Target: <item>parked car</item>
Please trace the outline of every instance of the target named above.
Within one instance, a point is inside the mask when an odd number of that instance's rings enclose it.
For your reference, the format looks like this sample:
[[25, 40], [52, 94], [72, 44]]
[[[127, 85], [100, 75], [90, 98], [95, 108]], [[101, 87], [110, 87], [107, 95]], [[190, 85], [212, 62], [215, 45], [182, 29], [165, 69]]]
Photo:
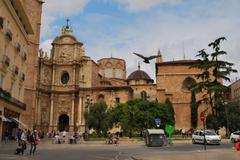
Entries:
[[204, 134], [203, 130], [199, 130], [195, 131], [192, 135], [192, 142], [193, 144], [197, 143], [216, 144], [220, 144], [221, 142], [221, 136], [216, 134], [214, 131], [209, 130], [205, 130], [205, 143], [204, 140]]
[[232, 133], [231, 132], [230, 139], [232, 143], [234, 143], [238, 141], [239, 141], [240, 137], [240, 131], [236, 131]]

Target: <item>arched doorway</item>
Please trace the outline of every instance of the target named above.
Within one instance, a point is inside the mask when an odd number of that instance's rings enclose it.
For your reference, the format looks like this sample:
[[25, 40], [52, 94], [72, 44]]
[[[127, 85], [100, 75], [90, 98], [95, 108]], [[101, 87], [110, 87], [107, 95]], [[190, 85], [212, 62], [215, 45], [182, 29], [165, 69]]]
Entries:
[[63, 113], [60, 117], [59, 115], [58, 127], [59, 131], [65, 131], [63, 130], [68, 131], [69, 131], [69, 119], [68, 115], [64, 114]]

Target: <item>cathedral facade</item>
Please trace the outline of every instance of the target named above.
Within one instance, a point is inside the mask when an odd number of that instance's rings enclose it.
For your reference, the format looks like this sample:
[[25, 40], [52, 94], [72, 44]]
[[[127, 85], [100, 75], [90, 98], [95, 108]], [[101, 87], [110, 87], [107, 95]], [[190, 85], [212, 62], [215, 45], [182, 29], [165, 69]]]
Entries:
[[85, 124], [84, 113], [88, 112], [90, 104], [97, 102], [99, 99], [103, 99], [108, 106], [113, 106], [117, 103], [122, 103], [135, 98], [141, 98], [149, 100], [157, 100], [163, 103], [168, 97], [173, 103], [176, 117], [176, 128], [190, 128], [190, 102], [191, 94], [187, 87], [191, 84], [197, 82], [194, 76], [199, 72], [193, 69], [189, 69], [189, 65], [194, 61], [183, 61], [163, 62], [160, 51], [158, 52], [159, 56], [156, 63], [156, 83], [150, 78], [148, 74], [140, 69], [140, 66], [126, 78], [126, 63], [124, 59], [116, 58], [102, 58], [96, 62], [86, 55], [83, 43], [78, 41], [74, 36], [70, 27], [66, 26], [62, 28], [62, 33], [53, 40], [50, 57], [40, 49], [39, 53], [38, 66], [38, 75], [36, 89], [36, 103], [34, 116], [35, 118], [34, 127], [47, 132], [54, 130], [65, 131], [85, 131]]

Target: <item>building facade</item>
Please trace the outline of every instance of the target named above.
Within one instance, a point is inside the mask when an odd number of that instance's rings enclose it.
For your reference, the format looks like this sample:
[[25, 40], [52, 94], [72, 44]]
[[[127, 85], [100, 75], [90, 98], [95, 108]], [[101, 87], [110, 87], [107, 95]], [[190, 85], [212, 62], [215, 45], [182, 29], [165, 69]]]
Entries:
[[1, 0], [0, 3], [0, 117], [0, 138], [7, 131], [9, 132], [10, 136], [14, 137], [17, 129], [19, 125], [18, 121], [24, 118], [23, 114], [26, 109], [26, 105], [24, 102], [24, 92], [27, 68], [27, 59], [29, 55], [29, 45], [28, 36], [33, 33], [33, 29], [21, 0]]
[[237, 80], [230, 85], [231, 92], [231, 96], [229, 97], [231, 97], [231, 101], [236, 101], [234, 102], [238, 101], [239, 103], [240, 99], [240, 79], [238, 80]]
[[36, 88], [38, 73], [38, 59], [40, 35], [41, 20], [42, 10], [43, 1], [41, 0], [21, 0], [22, 3], [24, 7], [29, 18], [30, 23], [31, 23], [34, 34], [28, 35], [28, 43], [29, 41], [28, 49], [28, 53], [30, 53], [28, 56], [26, 61], [27, 65], [25, 82], [24, 91], [24, 102], [27, 106], [26, 110], [23, 114], [22, 122], [24, 123], [31, 128], [32, 128], [33, 125], [35, 120], [34, 114], [36, 103], [36, 97], [37, 95]]
[[[156, 83], [150, 78], [148, 74], [140, 69], [140, 66], [126, 78], [126, 63], [124, 59], [116, 58], [112, 57], [108, 58], [103, 58], [95, 62], [86, 55], [83, 43], [78, 41], [74, 36], [71, 29], [68, 25], [62, 28], [61, 34], [54, 39], [52, 43], [52, 48], [50, 56], [46, 53], [40, 50], [38, 64], [38, 75], [40, 75], [37, 80], [37, 91], [34, 127], [43, 130], [44, 132], [57, 131], [86, 131], [84, 113], [89, 111], [89, 104], [97, 102], [99, 99], [103, 99], [109, 107], [113, 106], [117, 103], [125, 102], [131, 99], [138, 98], [163, 102], [168, 98], [172, 101], [174, 107], [176, 122], [176, 128], [190, 128], [190, 110], [191, 92], [188, 90], [190, 85], [197, 82], [195, 76], [200, 71], [196, 69], [189, 69], [189, 66], [196, 61], [186, 61], [188, 60], [163, 62], [160, 51], [158, 51], [159, 56], [156, 62]], [[206, 107], [199, 106], [199, 113]]]
[[[196, 61], [190, 60], [186, 60], [172, 61], [164, 62], [160, 60], [156, 63], [156, 74], [157, 92], [157, 96], [158, 100], [162, 102], [167, 98], [169, 98], [173, 105], [175, 114], [175, 127], [179, 129], [184, 128], [186, 129], [191, 127], [191, 98], [192, 94], [189, 87], [199, 81], [196, 77], [197, 74], [200, 74], [200, 70], [196, 68], [191, 68], [189, 67], [193, 64], [197, 62]], [[202, 122], [200, 120], [200, 113], [208, 107], [204, 104], [201, 104], [198, 108], [198, 122]], [[200, 93], [196, 98], [200, 98]]]

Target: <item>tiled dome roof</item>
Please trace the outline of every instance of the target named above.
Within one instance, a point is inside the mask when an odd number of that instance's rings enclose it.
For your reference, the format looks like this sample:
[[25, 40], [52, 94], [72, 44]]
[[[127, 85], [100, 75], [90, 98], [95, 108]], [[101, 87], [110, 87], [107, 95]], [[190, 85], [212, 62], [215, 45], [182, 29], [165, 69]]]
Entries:
[[153, 82], [153, 81], [147, 73], [141, 70], [137, 70], [133, 72], [128, 76], [127, 80], [149, 80]]

